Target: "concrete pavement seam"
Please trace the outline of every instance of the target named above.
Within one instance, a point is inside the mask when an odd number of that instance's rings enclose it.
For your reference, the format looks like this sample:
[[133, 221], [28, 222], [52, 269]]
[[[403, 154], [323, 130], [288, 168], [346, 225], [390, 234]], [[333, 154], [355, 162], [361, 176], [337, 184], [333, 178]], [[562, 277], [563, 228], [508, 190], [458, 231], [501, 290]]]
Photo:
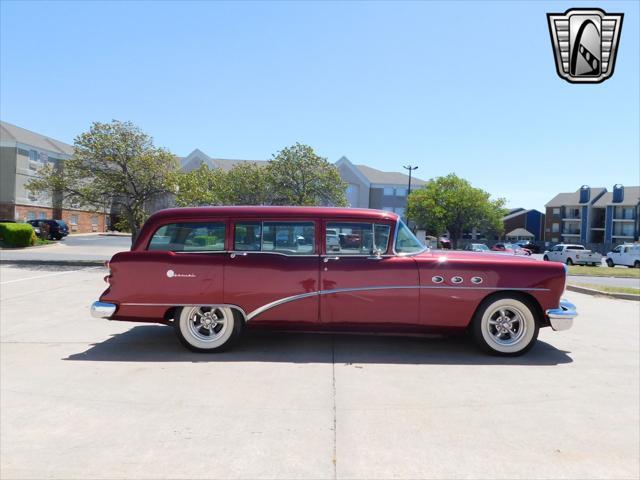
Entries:
[[337, 480], [337, 426], [336, 403], [336, 388], [335, 365], [335, 337], [336, 336], [332, 335], [332, 384], [333, 410], [333, 476], [333, 480]]

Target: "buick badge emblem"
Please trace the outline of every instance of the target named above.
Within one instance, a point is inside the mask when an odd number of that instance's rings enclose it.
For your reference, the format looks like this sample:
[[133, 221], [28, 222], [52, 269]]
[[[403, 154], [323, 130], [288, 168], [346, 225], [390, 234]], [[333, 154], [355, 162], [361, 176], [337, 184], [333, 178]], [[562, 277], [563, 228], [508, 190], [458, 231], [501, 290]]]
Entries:
[[608, 14], [600, 9], [585, 9], [578, 8], [567, 10], [564, 14], [558, 13], [551, 13], [547, 14], [549, 29], [556, 62], [556, 69], [559, 76], [569, 82], [574, 83], [600, 83], [612, 76], [614, 71], [617, 51], [624, 13], [618, 13]]

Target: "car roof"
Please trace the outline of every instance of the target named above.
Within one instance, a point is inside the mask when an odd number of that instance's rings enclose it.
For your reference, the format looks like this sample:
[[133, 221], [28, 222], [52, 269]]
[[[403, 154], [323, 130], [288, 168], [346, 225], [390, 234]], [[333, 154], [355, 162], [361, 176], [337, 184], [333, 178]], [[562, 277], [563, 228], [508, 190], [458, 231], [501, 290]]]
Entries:
[[372, 220], [397, 220], [398, 216], [395, 212], [371, 209], [330, 207], [270, 206], [219, 206], [215, 207], [196, 207], [174, 208], [167, 209], [156, 212], [149, 218], [150, 222], [161, 222], [167, 219], [218, 217], [248, 218], [265, 217], [294, 218], [306, 217], [363, 219]]

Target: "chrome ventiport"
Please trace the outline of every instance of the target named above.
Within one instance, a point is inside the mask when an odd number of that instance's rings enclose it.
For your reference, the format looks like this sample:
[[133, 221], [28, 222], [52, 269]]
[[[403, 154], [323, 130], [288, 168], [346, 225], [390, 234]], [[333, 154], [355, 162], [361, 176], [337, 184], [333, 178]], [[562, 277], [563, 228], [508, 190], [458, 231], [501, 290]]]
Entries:
[[433, 276], [432, 278], [432, 282], [438, 284], [443, 282], [444, 280], [445, 279], [441, 276]]

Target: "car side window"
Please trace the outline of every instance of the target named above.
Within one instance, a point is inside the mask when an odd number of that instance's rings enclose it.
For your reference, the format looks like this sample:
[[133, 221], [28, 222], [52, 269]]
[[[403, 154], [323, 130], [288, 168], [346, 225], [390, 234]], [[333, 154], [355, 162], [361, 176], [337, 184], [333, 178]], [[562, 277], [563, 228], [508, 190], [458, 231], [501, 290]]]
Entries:
[[262, 222], [240, 222], [235, 224], [234, 239], [234, 250], [239, 251], [261, 251], [262, 233]]
[[225, 231], [226, 227], [223, 222], [196, 222], [192, 223], [173, 223], [162, 226], [156, 230], [148, 246], [148, 250], [182, 252], [197, 252], [224, 251]]
[[390, 234], [390, 226], [385, 224], [360, 223], [346, 222], [338, 222], [334, 223], [328, 223], [325, 230], [325, 242], [327, 255], [335, 253], [342, 255], [371, 255], [377, 253], [386, 253], [388, 249], [389, 238]]
[[256, 251], [280, 253], [288, 255], [310, 255], [315, 253], [315, 224], [311, 222], [239, 222], [235, 224], [234, 243], [234, 251]]

